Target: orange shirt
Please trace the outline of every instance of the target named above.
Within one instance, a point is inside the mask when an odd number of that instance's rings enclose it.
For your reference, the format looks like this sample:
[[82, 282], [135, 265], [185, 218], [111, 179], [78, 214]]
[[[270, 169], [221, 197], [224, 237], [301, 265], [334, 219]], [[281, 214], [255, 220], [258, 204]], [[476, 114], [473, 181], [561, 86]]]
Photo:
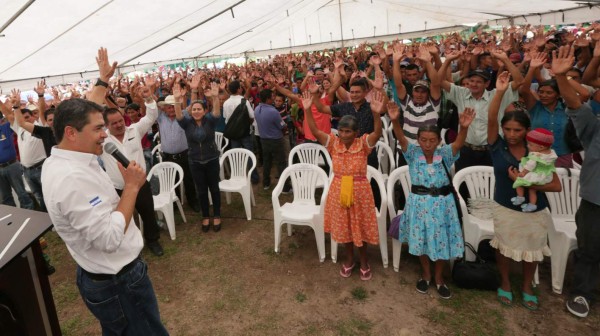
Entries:
[[[311, 109], [317, 128], [327, 134], [331, 133], [331, 114], [320, 113], [317, 109], [314, 103], [311, 107]], [[316, 141], [316, 139], [310, 130], [307, 121], [306, 116], [304, 119], [303, 125], [305, 136], [305, 138], [312, 141]], [[325, 105], [329, 107], [331, 104], [327, 96], [321, 98], [321, 102]]]

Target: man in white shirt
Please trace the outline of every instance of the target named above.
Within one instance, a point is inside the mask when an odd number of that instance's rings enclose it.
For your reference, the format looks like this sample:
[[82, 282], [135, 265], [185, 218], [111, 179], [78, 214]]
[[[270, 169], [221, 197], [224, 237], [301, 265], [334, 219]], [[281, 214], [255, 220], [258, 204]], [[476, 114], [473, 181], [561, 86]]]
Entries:
[[[54, 121], [54, 132], [58, 145], [53, 147], [51, 156], [44, 162], [42, 173], [42, 184], [47, 203], [48, 213], [57, 232], [65, 243], [69, 252], [77, 264], [77, 284], [81, 295], [88, 308], [100, 322], [104, 335], [169, 335], [161, 321], [156, 296], [147, 272], [147, 265], [139, 256], [144, 244], [141, 233], [132, 220], [133, 213], [138, 192], [146, 182], [146, 175], [139, 163], [132, 161], [127, 168], [119, 167], [123, 178], [123, 192], [120, 199], [108, 174], [98, 164], [97, 156], [103, 154], [103, 141], [107, 138], [101, 105], [81, 99], [73, 99], [63, 102], [58, 106]], [[106, 86], [116, 67], [116, 62], [111, 66], [105, 49], [100, 48], [97, 59], [100, 75], [97, 86]]]
[[[239, 81], [233, 81], [227, 86], [231, 95], [223, 104], [223, 114], [226, 124], [236, 108], [236, 107], [240, 105], [244, 97], [242, 96], [243, 88]], [[229, 139], [231, 148], [243, 148], [254, 152], [253, 137], [250, 131], [248, 135], [240, 139]], [[246, 100], [247, 109], [250, 120], [250, 124], [252, 124], [254, 119], [254, 111], [250, 103]], [[252, 173], [251, 179], [252, 183], [259, 183], [259, 176], [256, 168]], [[248, 126], [250, 130], [250, 125], [248, 125]]]
[[[41, 210], [46, 211], [42, 189], [41, 180], [41, 175], [42, 165], [47, 157], [44, 148], [43, 141], [35, 137], [19, 125], [15, 117], [10, 126], [17, 135], [20, 160], [24, 170], [24, 177]], [[24, 108], [21, 112], [25, 121], [33, 123], [34, 125], [41, 126], [40, 122], [34, 119], [32, 111]]]
[[[125, 157], [136, 162], [145, 162], [141, 140], [152, 126], [158, 117], [158, 110], [151, 91], [150, 87], [144, 85], [141, 92], [145, 101], [146, 109], [146, 115], [137, 122], [127, 127], [123, 116], [117, 109], [106, 109], [103, 114], [104, 120], [108, 130], [108, 136], [105, 142], [112, 142]], [[162, 256], [164, 252], [159, 242], [160, 232], [155, 215], [153, 198], [150, 185], [147, 181], [141, 188], [137, 196], [135, 207], [139, 214], [144, 226], [144, 237], [146, 241], [146, 245], [155, 256]], [[118, 167], [116, 159], [104, 151], [101, 156], [106, 171], [119, 195], [121, 195], [124, 185], [123, 177]], [[142, 168], [145, 172], [146, 165], [141, 165]]]

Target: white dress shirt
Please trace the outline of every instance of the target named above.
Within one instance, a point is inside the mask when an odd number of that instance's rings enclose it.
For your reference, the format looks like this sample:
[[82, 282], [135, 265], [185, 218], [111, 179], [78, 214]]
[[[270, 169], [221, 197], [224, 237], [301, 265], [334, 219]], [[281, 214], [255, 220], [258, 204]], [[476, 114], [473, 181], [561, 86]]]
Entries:
[[132, 219], [125, 233], [125, 219], [122, 213], [115, 210], [120, 200], [108, 175], [103, 171], [98, 163], [96, 155], [60, 149], [56, 146], [52, 148], [51, 156], [44, 162], [41, 179], [43, 191], [49, 215], [57, 232], [65, 243], [71, 255], [78, 265], [88, 272], [99, 274], [116, 274], [126, 265], [133, 261], [139, 254], [143, 246], [143, 237]]
[[[131, 161], [137, 162], [144, 171], [146, 169], [141, 140], [145, 136], [156, 120], [158, 116], [157, 104], [153, 102], [146, 105], [146, 115], [137, 122], [126, 128], [122, 143], [107, 131], [108, 136], [105, 140], [105, 143], [111, 142], [114, 143], [120, 152]], [[123, 177], [118, 167], [116, 159], [104, 151], [101, 157], [105, 168], [115, 188], [122, 190], [124, 187], [124, 182]]]
[[[18, 145], [21, 163], [26, 169], [32, 166], [46, 158], [46, 153], [41, 139], [35, 137], [29, 132], [19, 126], [16, 117], [14, 122], [11, 127], [18, 137]], [[35, 121], [33, 125], [42, 126], [39, 121]]]

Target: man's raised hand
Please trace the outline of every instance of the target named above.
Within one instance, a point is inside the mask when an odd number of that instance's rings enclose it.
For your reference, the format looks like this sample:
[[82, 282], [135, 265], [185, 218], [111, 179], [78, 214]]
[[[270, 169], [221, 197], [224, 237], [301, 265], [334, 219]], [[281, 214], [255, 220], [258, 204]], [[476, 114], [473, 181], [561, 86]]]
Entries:
[[115, 71], [118, 64], [117, 62], [113, 62], [111, 66], [108, 57], [107, 49], [102, 47], [98, 51], [98, 55], [96, 58], [96, 63], [97, 61], [100, 76], [100, 80], [107, 82], [113, 75]]

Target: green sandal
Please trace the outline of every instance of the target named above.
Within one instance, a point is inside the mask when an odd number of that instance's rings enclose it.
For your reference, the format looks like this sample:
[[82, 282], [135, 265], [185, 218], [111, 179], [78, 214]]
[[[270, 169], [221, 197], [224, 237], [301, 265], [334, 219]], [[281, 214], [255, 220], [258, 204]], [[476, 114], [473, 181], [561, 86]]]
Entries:
[[533, 311], [537, 310], [539, 305], [537, 296], [528, 294], [524, 292], [522, 293], [523, 297], [522, 305], [526, 308], [532, 311]]
[[[512, 306], [513, 296], [511, 291], [505, 291], [498, 287], [497, 292], [498, 299], [503, 305], [508, 306]], [[502, 299], [506, 299], [508, 301], [506, 301]]]

